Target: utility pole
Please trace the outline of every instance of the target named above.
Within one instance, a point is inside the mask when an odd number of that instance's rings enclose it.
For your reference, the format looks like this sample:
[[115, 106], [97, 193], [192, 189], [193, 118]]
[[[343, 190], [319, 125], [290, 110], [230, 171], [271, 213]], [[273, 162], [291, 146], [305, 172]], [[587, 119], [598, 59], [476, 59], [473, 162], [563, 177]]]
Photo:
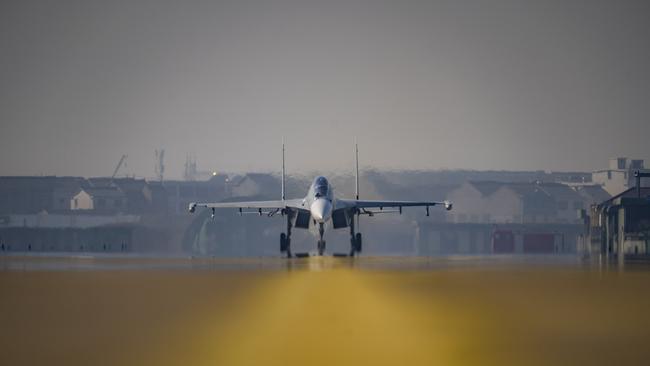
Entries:
[[164, 169], [164, 156], [165, 150], [163, 149], [159, 149], [161, 150], [155, 150], [155, 156], [156, 160], [155, 171], [156, 177], [161, 183], [163, 180], [165, 167]]

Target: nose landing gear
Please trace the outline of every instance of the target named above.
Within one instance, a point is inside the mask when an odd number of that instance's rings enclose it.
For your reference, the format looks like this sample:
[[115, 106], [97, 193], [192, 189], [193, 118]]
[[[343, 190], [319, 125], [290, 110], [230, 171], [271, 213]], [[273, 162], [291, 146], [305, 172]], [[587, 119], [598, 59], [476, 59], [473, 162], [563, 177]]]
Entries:
[[322, 256], [324, 252], [326, 245], [326, 243], [324, 239], [323, 241], [324, 229], [324, 224], [320, 222], [319, 227], [319, 235], [320, 239], [317, 243], [317, 247], [319, 256]]

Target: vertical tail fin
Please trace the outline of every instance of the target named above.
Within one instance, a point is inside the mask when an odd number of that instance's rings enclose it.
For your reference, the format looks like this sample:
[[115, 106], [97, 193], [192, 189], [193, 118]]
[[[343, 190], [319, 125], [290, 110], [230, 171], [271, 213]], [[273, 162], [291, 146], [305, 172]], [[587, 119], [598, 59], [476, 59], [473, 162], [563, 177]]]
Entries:
[[[358, 201], [360, 197], [359, 192], [359, 173], [358, 152], [358, 144], [355, 138], [355, 199]], [[360, 230], [361, 227], [360, 222], [360, 212], [357, 208], [356, 214], [357, 218], [357, 230]]]
[[355, 190], [355, 194], [356, 200], [359, 200], [359, 173], [358, 152], [358, 145], [355, 141]]
[[283, 140], [282, 147], [282, 164], [281, 191], [281, 198], [284, 202], [285, 198], [285, 147], [284, 142]]

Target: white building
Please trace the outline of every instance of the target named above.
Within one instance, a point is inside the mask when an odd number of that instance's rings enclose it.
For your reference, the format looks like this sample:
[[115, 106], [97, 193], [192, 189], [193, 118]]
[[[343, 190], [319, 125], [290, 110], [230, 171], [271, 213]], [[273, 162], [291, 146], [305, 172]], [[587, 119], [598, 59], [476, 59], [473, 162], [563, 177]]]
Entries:
[[126, 198], [123, 192], [116, 187], [104, 187], [100, 188], [84, 188], [70, 200], [70, 210], [84, 210], [107, 211], [124, 211], [126, 208]]
[[595, 171], [592, 174], [592, 179], [593, 183], [601, 185], [611, 195], [616, 195], [636, 185], [634, 174], [634, 171], [639, 170], [644, 170], [644, 160], [638, 159], [632, 159], [624, 157], [610, 159], [608, 169]]

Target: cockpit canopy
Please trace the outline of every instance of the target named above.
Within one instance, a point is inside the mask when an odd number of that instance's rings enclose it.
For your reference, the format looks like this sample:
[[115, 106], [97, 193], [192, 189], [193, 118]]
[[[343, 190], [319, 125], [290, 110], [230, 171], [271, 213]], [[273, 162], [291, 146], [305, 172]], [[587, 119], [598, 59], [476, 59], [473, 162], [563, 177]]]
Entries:
[[314, 185], [314, 191], [315, 195], [317, 198], [322, 197], [326, 197], [328, 193], [329, 185], [329, 184], [326, 178], [322, 176], [315, 178]]

